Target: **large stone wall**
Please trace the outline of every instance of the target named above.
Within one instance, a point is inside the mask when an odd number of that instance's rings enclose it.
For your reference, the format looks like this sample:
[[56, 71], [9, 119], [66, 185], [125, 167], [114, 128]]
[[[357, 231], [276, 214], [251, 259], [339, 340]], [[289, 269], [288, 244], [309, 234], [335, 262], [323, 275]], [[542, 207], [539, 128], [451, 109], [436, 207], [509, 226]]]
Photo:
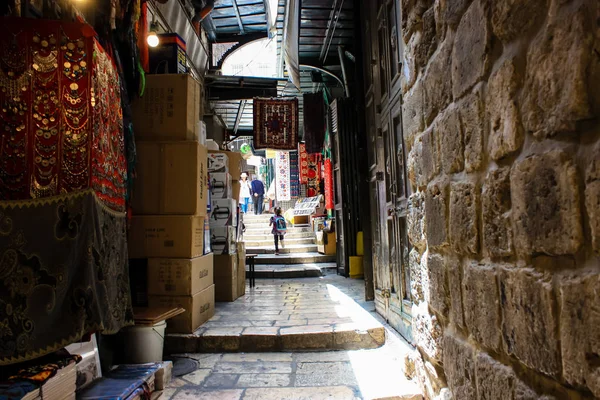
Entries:
[[408, 171], [413, 193], [409, 203], [409, 237], [414, 247], [410, 257], [413, 285], [413, 330], [417, 348], [413, 361], [417, 379], [428, 398], [481, 399], [577, 399], [600, 397], [600, 1], [593, 0], [402, 0], [402, 36], [404, 44], [403, 88], [403, 131], [408, 154]]

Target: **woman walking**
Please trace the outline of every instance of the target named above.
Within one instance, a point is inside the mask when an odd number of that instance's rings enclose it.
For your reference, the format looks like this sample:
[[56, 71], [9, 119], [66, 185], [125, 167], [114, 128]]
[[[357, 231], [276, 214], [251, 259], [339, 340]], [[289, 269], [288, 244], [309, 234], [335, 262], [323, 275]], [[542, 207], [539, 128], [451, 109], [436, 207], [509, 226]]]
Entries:
[[251, 188], [247, 173], [241, 173], [240, 186], [240, 196], [239, 200], [241, 208], [241, 210], [244, 214], [248, 212], [248, 204], [250, 203], [251, 193]]

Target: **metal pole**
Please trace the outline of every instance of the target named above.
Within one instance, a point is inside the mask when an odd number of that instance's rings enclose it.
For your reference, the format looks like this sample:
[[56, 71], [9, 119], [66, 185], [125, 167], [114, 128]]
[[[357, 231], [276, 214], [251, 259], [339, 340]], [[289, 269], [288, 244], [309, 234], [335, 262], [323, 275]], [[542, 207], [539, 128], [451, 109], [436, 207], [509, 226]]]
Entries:
[[350, 97], [350, 96], [346, 71], [344, 60], [344, 55], [343, 48], [340, 44], [338, 47], [338, 54], [344, 82], [344, 85], [346, 97]]

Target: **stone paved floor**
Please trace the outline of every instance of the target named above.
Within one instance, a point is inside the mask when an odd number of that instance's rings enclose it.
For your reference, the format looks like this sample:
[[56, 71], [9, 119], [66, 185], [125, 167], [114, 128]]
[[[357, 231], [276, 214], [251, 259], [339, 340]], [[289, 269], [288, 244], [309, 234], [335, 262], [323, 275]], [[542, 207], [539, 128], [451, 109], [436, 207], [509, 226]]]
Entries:
[[[219, 399], [249, 400], [254, 399], [268, 400], [369, 399], [395, 398], [406, 399], [421, 399], [416, 385], [404, 378], [404, 356], [411, 348], [373, 312], [373, 303], [363, 301], [363, 281], [351, 280], [332, 275], [321, 278], [292, 279], [284, 281], [258, 281], [256, 291], [279, 293], [283, 294], [293, 288], [307, 293], [306, 304], [318, 303], [323, 300], [310, 292], [324, 284], [330, 286], [333, 295], [355, 299], [371, 317], [384, 324], [387, 338], [385, 345], [376, 349], [360, 350], [312, 352], [228, 353], [205, 354], [189, 353], [184, 355], [199, 361], [199, 369], [191, 374], [175, 379], [162, 397], [166, 400]], [[291, 309], [283, 302], [280, 310], [258, 305], [254, 306], [257, 313], [262, 313], [266, 320], [275, 323], [280, 320], [269, 319], [270, 313], [279, 311], [279, 315], [293, 316], [295, 312], [305, 315], [303, 309]], [[228, 321], [225, 317], [230, 311], [221, 310], [221, 318], [213, 322]], [[308, 323], [308, 318], [295, 318], [300, 325]], [[302, 307], [296, 299], [294, 307]]]
[[319, 349], [328, 350], [342, 350], [375, 348], [381, 346], [385, 340], [385, 331], [382, 325], [370, 312], [373, 308], [373, 303], [364, 301], [364, 281], [348, 279], [329, 273], [322, 277], [284, 280], [278, 279], [257, 279], [255, 288], [247, 288], [246, 295], [230, 303], [216, 303], [215, 316], [205, 323], [194, 334], [182, 335], [168, 335], [166, 339], [167, 352], [172, 353], [188, 352], [286, 351]]

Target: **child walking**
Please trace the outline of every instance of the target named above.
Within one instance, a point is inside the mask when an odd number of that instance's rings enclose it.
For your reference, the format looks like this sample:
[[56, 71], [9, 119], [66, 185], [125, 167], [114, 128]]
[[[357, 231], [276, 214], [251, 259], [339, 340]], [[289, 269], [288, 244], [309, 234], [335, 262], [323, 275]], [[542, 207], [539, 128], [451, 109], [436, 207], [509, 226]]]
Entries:
[[272, 233], [274, 236], [275, 251], [275, 255], [279, 255], [279, 241], [282, 249], [284, 247], [284, 235], [286, 231], [286, 223], [284, 217], [280, 214], [282, 214], [281, 208], [274, 208], [275, 215], [271, 217], [269, 226], [273, 226]]

